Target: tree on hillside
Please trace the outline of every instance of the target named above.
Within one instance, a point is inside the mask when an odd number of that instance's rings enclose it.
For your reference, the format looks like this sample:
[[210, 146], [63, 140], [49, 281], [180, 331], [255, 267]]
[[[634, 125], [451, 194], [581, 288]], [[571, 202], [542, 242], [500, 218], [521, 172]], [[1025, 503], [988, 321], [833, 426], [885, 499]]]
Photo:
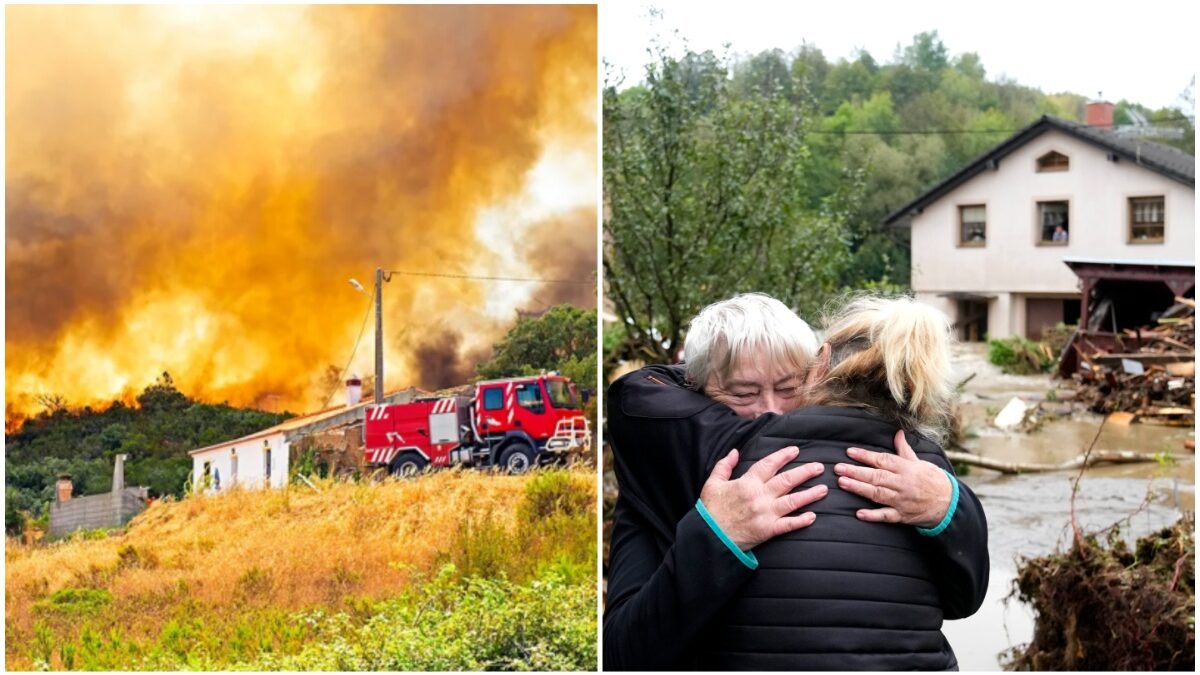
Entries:
[[597, 315], [595, 310], [587, 310], [564, 304], [552, 307], [539, 317], [522, 317], [493, 348], [493, 358], [477, 367], [478, 374], [485, 379], [536, 374], [543, 370], [558, 370], [582, 387], [596, 390], [596, 375]]
[[[609, 214], [605, 221], [605, 283], [628, 338], [621, 350], [649, 362], [672, 362], [681, 348], [687, 321], [705, 305], [740, 291], [756, 290], [771, 293], [790, 303], [816, 305], [830, 292], [847, 257], [837, 208], [832, 200], [819, 210], [807, 207], [803, 185], [809, 162], [802, 111], [788, 100], [782, 87], [747, 86], [744, 94], [731, 87], [728, 68], [710, 52], [674, 58], [660, 52], [657, 61], [647, 68], [647, 85], [618, 92], [610, 85], [604, 91], [604, 190]], [[775, 77], [780, 72], [773, 66], [765, 70]]]

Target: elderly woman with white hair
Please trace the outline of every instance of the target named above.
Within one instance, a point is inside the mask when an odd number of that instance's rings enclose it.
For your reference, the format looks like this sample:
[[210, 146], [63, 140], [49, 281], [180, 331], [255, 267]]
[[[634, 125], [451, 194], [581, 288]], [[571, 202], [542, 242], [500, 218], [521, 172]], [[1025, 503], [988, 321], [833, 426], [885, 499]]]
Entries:
[[955, 670], [958, 662], [940, 630], [943, 619], [970, 615], [980, 606], [987, 586], [986, 520], [976, 497], [959, 483], [936, 440], [945, 427], [949, 400], [948, 324], [943, 314], [907, 299], [864, 298], [849, 304], [830, 326], [821, 350], [806, 325], [778, 301], [752, 294], [709, 306], [696, 318], [688, 338], [686, 368], [654, 365], [620, 379], [610, 387], [607, 413], [621, 491], [614, 518], [604, 630], [605, 669]]

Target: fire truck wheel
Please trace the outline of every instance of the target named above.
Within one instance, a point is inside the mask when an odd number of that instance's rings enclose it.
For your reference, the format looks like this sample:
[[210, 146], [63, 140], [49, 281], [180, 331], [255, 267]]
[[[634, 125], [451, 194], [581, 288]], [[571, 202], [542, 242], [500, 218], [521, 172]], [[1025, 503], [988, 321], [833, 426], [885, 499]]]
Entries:
[[411, 477], [421, 472], [427, 465], [427, 461], [418, 454], [409, 452], [401, 455], [395, 460], [392, 466], [392, 475], [398, 477]]
[[501, 456], [501, 464], [508, 473], [516, 475], [526, 473], [534, 464], [534, 453], [525, 443], [515, 443], [507, 448]]

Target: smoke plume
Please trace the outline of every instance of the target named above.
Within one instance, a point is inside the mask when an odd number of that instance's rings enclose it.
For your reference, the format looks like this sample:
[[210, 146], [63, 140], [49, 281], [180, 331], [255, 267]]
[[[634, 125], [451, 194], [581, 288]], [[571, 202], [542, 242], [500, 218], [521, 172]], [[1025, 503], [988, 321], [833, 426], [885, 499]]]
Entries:
[[[325, 403], [329, 366], [344, 367], [372, 304], [346, 282], [354, 277], [371, 293], [375, 267], [420, 272], [594, 280], [596, 208], [596, 8], [587, 6], [25, 7], [7, 8], [6, 403], [8, 418], [36, 411], [38, 394], [60, 394], [76, 405], [129, 397], [168, 370], [182, 391], [199, 398], [245, 405], [272, 399], [281, 409], [310, 410]], [[428, 325], [457, 336], [450, 365], [498, 340], [520, 307], [565, 299], [594, 307], [595, 285], [556, 288], [394, 274], [383, 286], [387, 389], [409, 386], [428, 368], [415, 352]], [[373, 371], [373, 319], [368, 322], [351, 369], [365, 376]], [[438, 384], [464, 370], [437, 367]]]

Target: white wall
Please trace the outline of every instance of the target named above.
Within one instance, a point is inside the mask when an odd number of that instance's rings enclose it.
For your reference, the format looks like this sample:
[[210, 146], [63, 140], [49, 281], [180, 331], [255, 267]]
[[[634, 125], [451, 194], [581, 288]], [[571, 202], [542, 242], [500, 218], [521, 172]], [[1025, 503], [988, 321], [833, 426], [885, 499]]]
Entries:
[[[913, 289], [918, 292], [964, 291], [1043, 292], [1076, 292], [1076, 277], [1062, 262], [1063, 258], [1113, 258], [1125, 260], [1195, 261], [1195, 190], [1125, 160], [1114, 163], [1107, 160], [1103, 150], [1052, 129], [1000, 161], [1000, 170], [983, 172], [950, 192], [912, 219]], [[1128, 197], [1156, 195], [1166, 196], [1166, 240], [1158, 244], [1128, 244]], [[1036, 202], [1066, 198], [1070, 201], [1070, 242], [1065, 246], [1039, 246], [1040, 230]], [[958, 205], [987, 204], [987, 245], [979, 248], [958, 246]], [[1072, 158], [1069, 171], [1036, 173], [1036, 159], [1054, 149]]]
[[[193, 480], [198, 483], [203, 478], [205, 461], [211, 463], [211, 469], [220, 472], [220, 489], [224, 491], [236, 485], [244, 488], [279, 487], [286, 485], [288, 474], [289, 444], [284, 440], [283, 433], [279, 433], [228, 446], [224, 446], [193, 455]], [[271, 472], [268, 481], [265, 473], [265, 448], [271, 448]], [[238, 459], [238, 471], [235, 479], [232, 469], [234, 450]]]
[[[1058, 131], [1049, 130], [1001, 160], [998, 169], [984, 171], [930, 205], [912, 220], [912, 288], [921, 300], [946, 292], [976, 292], [998, 297], [989, 303], [989, 335], [1002, 336], [1022, 332], [1025, 315], [1023, 293], [1078, 294], [1078, 279], [1062, 261], [1066, 258], [1195, 261], [1195, 192], [1191, 188], [1123, 159], [1115, 163], [1106, 160], [1106, 151]], [[1151, 244], [1128, 244], [1128, 197], [1164, 195], [1166, 218], [1164, 242]], [[1065, 246], [1041, 245], [1037, 201], [1069, 200], [1069, 241]], [[959, 205], [987, 205], [987, 239], [985, 247], [959, 246]], [[1070, 157], [1070, 169], [1063, 172], [1036, 172], [1036, 159], [1053, 149]], [[937, 305], [954, 318], [953, 304]]]

